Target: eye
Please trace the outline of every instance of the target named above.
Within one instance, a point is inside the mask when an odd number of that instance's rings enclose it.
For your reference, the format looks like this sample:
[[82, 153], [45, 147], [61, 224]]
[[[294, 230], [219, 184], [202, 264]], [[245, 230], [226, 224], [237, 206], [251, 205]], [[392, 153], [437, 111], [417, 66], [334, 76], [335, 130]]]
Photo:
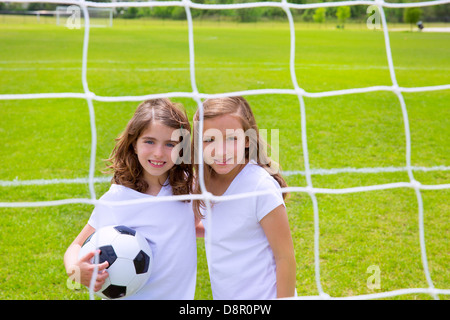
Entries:
[[207, 143], [215, 141], [214, 140], [214, 138], [212, 137], [205, 137], [204, 139], [203, 137], [203, 142]]
[[151, 140], [145, 140], [144, 143], [152, 145], [153, 144], [155, 143]]
[[238, 140], [237, 136], [229, 136], [228, 138], [227, 136], [227, 141], [237, 141]]
[[172, 148], [176, 146], [176, 143], [175, 143], [169, 142], [171, 143], [166, 143], [166, 146], [170, 148]]

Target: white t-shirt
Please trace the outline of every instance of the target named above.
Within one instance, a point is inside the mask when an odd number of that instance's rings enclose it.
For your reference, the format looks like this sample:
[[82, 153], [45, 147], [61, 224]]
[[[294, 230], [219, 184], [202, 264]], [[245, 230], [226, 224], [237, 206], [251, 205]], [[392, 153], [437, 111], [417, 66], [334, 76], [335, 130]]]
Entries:
[[[194, 299], [196, 282], [197, 260], [195, 225], [193, 210], [190, 203], [178, 201], [164, 201], [163, 202], [136, 204], [131, 205], [110, 207], [103, 205], [97, 205], [87, 223], [96, 229], [104, 226], [115, 225], [125, 225], [140, 232], [148, 241], [152, 250], [153, 258], [152, 272], [147, 284], [134, 295], [127, 298], [132, 299], [156, 299], [160, 300], [171, 299], [181, 300]], [[141, 193], [129, 188], [120, 185], [112, 184], [108, 192], [103, 195], [100, 200], [115, 201], [120, 201], [149, 198], [154, 196]], [[162, 187], [157, 197], [171, 196], [173, 192], [169, 184]]]
[[[249, 162], [234, 179], [223, 196], [263, 190], [273, 190], [270, 194], [214, 203], [210, 217], [203, 209], [205, 232], [205, 241], [212, 291], [214, 299], [276, 299], [276, 266], [273, 253], [265, 234], [259, 222], [264, 217], [274, 209], [284, 203], [279, 184], [269, 174], [266, 170], [255, 164]], [[208, 237], [211, 237], [211, 247], [209, 247]]]

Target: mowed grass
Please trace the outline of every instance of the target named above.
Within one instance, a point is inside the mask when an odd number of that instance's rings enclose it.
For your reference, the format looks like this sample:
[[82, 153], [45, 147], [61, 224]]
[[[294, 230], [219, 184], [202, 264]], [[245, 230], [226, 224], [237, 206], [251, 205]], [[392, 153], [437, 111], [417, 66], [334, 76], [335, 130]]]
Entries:
[[[327, 294], [338, 297], [403, 289], [428, 287], [423, 270], [419, 239], [418, 204], [414, 189], [395, 189], [338, 195], [317, 194], [320, 221], [320, 266], [322, 287]], [[90, 90], [98, 95], [107, 96], [138, 95], [179, 91], [191, 92], [189, 65], [188, 31], [186, 22], [152, 21], [115, 21], [114, 28], [93, 28], [90, 34], [87, 77]], [[1, 181], [84, 178], [88, 177], [91, 137], [87, 102], [81, 99], [39, 99], [35, 100], [0, 100]], [[309, 158], [311, 169], [402, 167], [406, 164], [405, 126], [398, 98], [390, 91], [322, 98], [305, 98]], [[0, 208], [0, 273], [0, 299], [88, 299], [87, 289], [69, 290], [62, 260], [65, 250], [87, 221], [93, 206], [77, 204], [52, 207], [17, 208]], [[200, 22], [194, 21], [196, 80], [199, 92], [213, 93], [266, 88], [293, 89], [289, 68], [289, 31], [287, 22], [248, 24]], [[4, 23], [0, 27], [0, 94], [58, 92], [83, 92], [81, 81], [81, 61], [84, 30], [71, 30], [50, 24]], [[359, 29], [334, 30], [306, 28], [300, 23], [296, 23], [296, 73], [299, 86], [310, 92], [317, 92], [391, 84], [382, 32]], [[407, 106], [412, 145], [411, 160], [413, 167], [449, 166], [450, 109], [448, 105], [450, 91], [441, 91], [403, 94]], [[400, 86], [408, 87], [450, 84], [450, 35], [444, 33], [390, 32], [390, 38], [397, 79]], [[279, 129], [279, 161], [283, 170], [304, 170], [299, 101], [295, 95], [258, 95], [246, 97], [252, 105], [260, 128], [269, 130]], [[450, 289], [450, 190], [422, 191], [426, 246], [431, 277], [436, 288]], [[297, 290], [299, 295], [317, 295], [314, 267], [314, 223], [312, 201], [307, 193], [291, 193], [287, 205], [297, 261]], [[97, 132], [96, 177], [103, 177], [104, 161], [112, 149], [115, 137], [121, 132], [137, 106], [135, 102], [94, 102]], [[90, 197], [87, 184], [51, 184], [0, 187], [0, 202], [37, 201]], [[409, 181], [407, 172], [391, 172], [312, 175], [313, 187], [343, 188]], [[198, 239], [198, 274], [196, 299], [212, 299], [203, 242]], [[414, 171], [415, 178], [423, 184], [447, 184], [450, 180], [450, 172], [442, 171]], [[380, 270], [380, 289], [370, 289], [367, 285], [369, 266], [378, 266]], [[305, 177], [301, 174], [286, 177], [289, 186], [306, 186]], [[192, 99], [176, 98], [192, 117], [196, 107]], [[97, 198], [109, 188], [106, 182], [95, 185]], [[432, 299], [427, 295], [415, 294], [397, 297], [401, 299]]]

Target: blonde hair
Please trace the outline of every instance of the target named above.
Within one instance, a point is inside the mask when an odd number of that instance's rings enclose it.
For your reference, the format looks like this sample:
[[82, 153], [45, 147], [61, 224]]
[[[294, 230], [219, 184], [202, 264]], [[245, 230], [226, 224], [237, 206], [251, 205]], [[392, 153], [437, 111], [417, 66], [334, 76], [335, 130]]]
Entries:
[[[186, 113], [179, 104], [175, 104], [168, 99], [154, 99], [142, 102], [137, 108], [132, 118], [128, 123], [125, 129], [116, 140], [116, 144], [110, 156], [106, 161], [111, 164], [107, 166], [113, 173], [113, 177], [111, 183], [122, 185], [130, 188], [142, 193], [145, 193], [149, 187], [144, 178], [144, 170], [139, 161], [134, 149], [136, 142], [143, 132], [150, 126], [153, 121], [157, 121], [171, 128], [187, 130], [190, 135], [191, 129], [190, 124]], [[169, 171], [169, 183], [172, 188], [173, 195], [190, 194], [192, 190], [193, 174], [193, 168], [191, 163], [180, 163], [173, 166]], [[180, 136], [180, 143], [189, 143], [189, 135], [185, 136]], [[180, 152], [180, 157], [183, 151], [184, 147]]]
[[[232, 115], [239, 118], [244, 131], [251, 129], [257, 134], [247, 136], [249, 140], [245, 152], [245, 158], [247, 161], [254, 160], [256, 164], [265, 169], [278, 183], [282, 187], [287, 187], [287, 184], [279, 172], [279, 165], [270, 159], [266, 151], [266, 146], [270, 147], [262, 138], [259, 133], [255, 118], [250, 106], [246, 99], [240, 96], [231, 97], [207, 99], [203, 103], [203, 116], [204, 120], [210, 119], [224, 115]], [[203, 146], [198, 146], [198, 131], [199, 112], [198, 109], [194, 116], [194, 138], [192, 141], [192, 154], [197, 183], [198, 182], [198, 163], [203, 160], [193, 159], [198, 156], [198, 148]], [[206, 208], [203, 200], [193, 200], [193, 207], [195, 214], [201, 218], [200, 208]], [[213, 173], [213, 169], [208, 164], [204, 163], [204, 178], [207, 182]], [[197, 194], [201, 194], [200, 185], [196, 183], [193, 193]], [[287, 194], [283, 192], [283, 198], [285, 199]], [[250, 152], [252, 150], [257, 152]]]

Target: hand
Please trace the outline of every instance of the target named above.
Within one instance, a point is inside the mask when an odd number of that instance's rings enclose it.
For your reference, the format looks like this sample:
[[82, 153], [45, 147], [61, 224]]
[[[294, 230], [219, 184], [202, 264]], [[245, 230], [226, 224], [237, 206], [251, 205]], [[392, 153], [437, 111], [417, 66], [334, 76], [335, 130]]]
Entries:
[[[80, 283], [88, 287], [90, 286], [91, 279], [95, 268], [95, 264], [91, 263], [91, 259], [95, 256], [96, 251], [92, 251], [87, 254], [78, 261], [78, 265], [80, 269]], [[109, 275], [106, 269], [110, 264], [106, 261], [98, 265], [98, 272], [94, 286], [94, 292], [99, 291], [102, 287], [106, 279]], [[100, 249], [96, 252], [100, 253]]]

